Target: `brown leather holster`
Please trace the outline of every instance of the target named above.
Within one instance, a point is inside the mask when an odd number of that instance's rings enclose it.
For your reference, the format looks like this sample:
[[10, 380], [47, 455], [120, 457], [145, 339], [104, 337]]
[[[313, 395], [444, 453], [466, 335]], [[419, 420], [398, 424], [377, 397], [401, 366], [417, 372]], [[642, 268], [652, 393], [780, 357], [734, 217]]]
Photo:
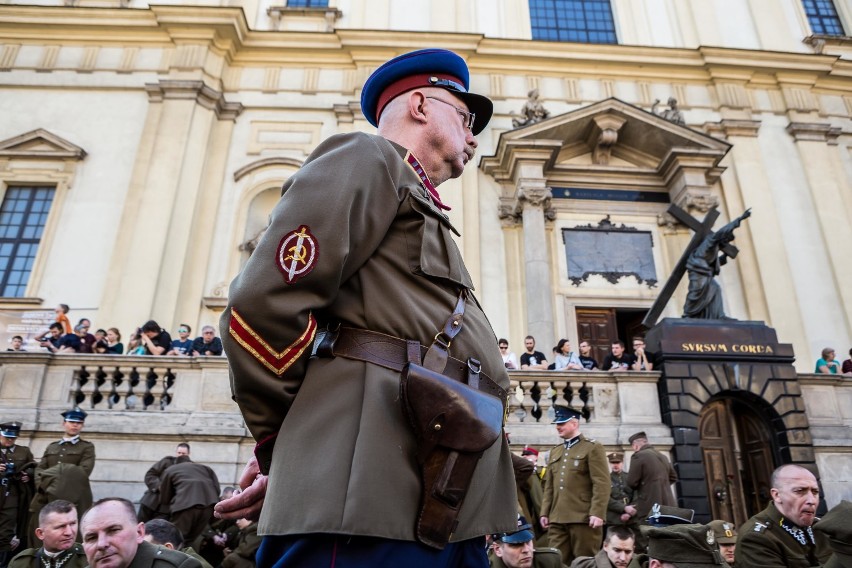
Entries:
[[400, 387], [403, 410], [414, 430], [418, 445], [418, 459], [423, 481], [420, 513], [417, 520], [416, 529], [418, 540], [429, 546], [441, 549], [447, 544], [457, 525], [459, 513], [478, 461], [485, 450], [498, 440], [502, 429], [503, 405], [498, 398], [410, 362], [402, 372]]

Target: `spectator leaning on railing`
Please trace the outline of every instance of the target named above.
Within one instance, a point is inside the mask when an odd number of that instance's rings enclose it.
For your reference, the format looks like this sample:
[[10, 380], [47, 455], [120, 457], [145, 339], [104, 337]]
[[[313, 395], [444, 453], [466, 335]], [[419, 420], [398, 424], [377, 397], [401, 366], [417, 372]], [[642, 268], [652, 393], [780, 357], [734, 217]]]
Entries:
[[220, 338], [216, 337], [216, 331], [213, 326], [207, 325], [202, 328], [202, 335], [194, 340], [192, 346], [192, 355], [197, 356], [220, 356], [223, 352], [223, 346]]
[[821, 358], [817, 360], [814, 373], [829, 374], [841, 374], [841, 367], [840, 362], [835, 359], [836, 353], [834, 348], [826, 347], [821, 351]]
[[150, 320], [141, 327], [130, 341], [128, 347], [128, 354], [135, 355], [165, 355], [171, 346], [172, 340], [168, 332], [161, 328], [155, 320]]

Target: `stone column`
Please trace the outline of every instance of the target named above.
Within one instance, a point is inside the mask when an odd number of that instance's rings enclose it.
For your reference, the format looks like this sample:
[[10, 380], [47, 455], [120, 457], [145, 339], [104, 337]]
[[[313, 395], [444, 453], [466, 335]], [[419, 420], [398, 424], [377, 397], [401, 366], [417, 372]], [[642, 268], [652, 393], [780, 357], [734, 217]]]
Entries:
[[552, 279], [550, 263], [550, 251], [545, 228], [545, 223], [552, 195], [544, 177], [544, 163], [536, 161], [519, 165], [516, 177], [516, 207], [520, 210], [523, 226], [525, 291], [527, 308], [527, 334], [535, 336], [538, 349], [550, 357], [549, 349], [554, 345], [554, 321]]

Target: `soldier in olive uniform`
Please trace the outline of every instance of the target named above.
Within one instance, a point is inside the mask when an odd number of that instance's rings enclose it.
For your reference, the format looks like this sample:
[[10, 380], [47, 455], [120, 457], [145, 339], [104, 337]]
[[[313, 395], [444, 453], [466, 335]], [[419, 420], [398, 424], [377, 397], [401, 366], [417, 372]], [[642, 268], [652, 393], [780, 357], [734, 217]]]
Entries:
[[26, 544], [28, 508], [33, 486], [32, 480], [35, 464], [32, 452], [28, 447], [15, 444], [22, 426], [19, 422], [0, 423], [0, 568], [5, 568], [22, 541]]
[[[469, 71], [463, 57], [443, 49], [425, 49], [398, 56], [377, 68], [362, 89], [361, 110], [379, 135], [356, 132], [332, 136], [322, 142], [285, 184], [264, 236], [229, 290], [227, 306], [220, 321], [234, 397], [258, 446], [241, 482], [244, 492], [216, 506], [219, 514], [257, 519], [264, 542], [258, 554], [258, 564], [327, 565], [333, 556], [341, 566], [357, 556], [356, 566], [432, 566], [486, 566], [484, 535], [515, 528], [517, 500], [509, 446], [499, 433], [501, 417], [509, 381], [494, 332], [472, 290], [473, 283], [452, 235], [453, 229], [437, 187], [448, 179], [460, 177], [475, 155], [476, 138], [494, 111], [490, 99], [469, 91]], [[480, 437], [473, 428], [440, 430], [440, 438], [415, 432], [409, 404], [427, 400], [400, 395], [400, 379], [423, 376], [418, 367], [447, 378], [428, 382], [434, 388], [458, 389], [482, 402], [458, 411], [471, 421], [489, 420]], [[477, 449], [451, 452], [427, 447], [431, 439], [440, 443]], [[441, 394], [429, 399], [440, 408], [454, 396]], [[442, 471], [440, 486], [431, 479]]]
[[610, 480], [605, 451], [600, 443], [585, 438], [580, 432], [580, 413], [567, 407], [554, 405], [556, 430], [564, 442], [551, 450], [545, 477], [545, 483], [541, 514], [541, 525], [548, 530], [550, 546], [560, 550], [565, 564], [570, 565], [574, 558], [581, 556], [594, 556], [601, 547], [603, 525], [610, 496]]
[[735, 553], [737, 537], [737, 531], [732, 523], [722, 520], [713, 520], [707, 525], [714, 530], [715, 538], [723, 558], [729, 565], [733, 566], [735, 561]]
[[644, 519], [651, 513], [651, 509], [654, 504], [676, 507], [677, 503], [671, 489], [671, 484], [677, 481], [677, 476], [668, 458], [652, 446], [649, 442], [645, 432], [638, 432], [629, 437], [628, 441], [635, 452], [631, 459], [630, 470], [627, 477], [627, 485], [633, 489], [637, 512], [637, 519]]
[[262, 539], [257, 533], [257, 523], [244, 519], [239, 519], [236, 523], [240, 530], [237, 546], [230, 553], [226, 555], [221, 564], [221, 568], [252, 568], [256, 567], [255, 558], [256, 553], [259, 548]]
[[[709, 566], [726, 567], [716, 543], [713, 529], [707, 525], [693, 524], [684, 524], [658, 528], [654, 527], [647, 529], [648, 543], [648, 564], [636, 562], [640, 555], [635, 555], [629, 567], [640, 566], [647, 568], [704, 568]], [[781, 568], [780, 564], [775, 567]]]
[[635, 536], [637, 551], [641, 552], [645, 550], [644, 540], [640, 536], [639, 525], [637, 517], [637, 510], [635, 506], [634, 491], [627, 484], [627, 474], [623, 470], [623, 454], [619, 452], [614, 452], [607, 455], [610, 466], [611, 493], [607, 511], [607, 526], [625, 526], [631, 529]]
[[43, 507], [40, 511], [35, 534], [43, 546], [36, 548], [30, 548], [19, 553], [9, 564], [9, 568], [85, 568], [88, 564], [83, 548], [76, 540], [78, 533], [78, 516], [73, 504], [64, 500], [54, 500]]
[[812, 526], [817, 519], [815, 515], [820, 495], [818, 483], [813, 473], [801, 466], [790, 464], [777, 468], [772, 475], [770, 492], [772, 500], [764, 510], [752, 517], [740, 528], [736, 548], [736, 566], [740, 568], [765, 568], [783, 566], [790, 568], [804, 568], [821, 565], [829, 559], [832, 553], [827, 537], [813, 530]]
[[181, 443], [176, 446], [175, 456], [166, 456], [153, 465], [146, 473], [144, 479], [147, 489], [140, 500], [138, 519], [143, 523], [155, 518], [166, 519], [169, 515], [169, 501], [163, 502], [160, 498], [160, 489], [161, 479], [167, 468], [175, 464], [178, 457], [190, 455], [190, 447], [188, 443]]
[[61, 440], [49, 444], [35, 470], [35, 495], [30, 505], [30, 542], [34, 548], [38, 543], [35, 534], [38, 514], [43, 506], [56, 499], [64, 499], [73, 503], [78, 511], [85, 511], [92, 503], [92, 494], [89, 479], [95, 465], [95, 449], [93, 444], [80, 438], [87, 414], [77, 407], [62, 413], [64, 435]]

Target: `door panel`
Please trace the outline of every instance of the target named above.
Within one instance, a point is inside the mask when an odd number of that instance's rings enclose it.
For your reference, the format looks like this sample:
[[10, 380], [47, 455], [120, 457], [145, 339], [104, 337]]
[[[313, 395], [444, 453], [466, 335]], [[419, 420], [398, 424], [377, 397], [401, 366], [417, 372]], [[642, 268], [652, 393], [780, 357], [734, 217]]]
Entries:
[[615, 309], [609, 308], [576, 308], [576, 313], [579, 341], [590, 341], [594, 358], [602, 365], [603, 360], [611, 351], [612, 341], [616, 340], [616, 324]]
[[699, 428], [711, 513], [714, 519], [721, 519], [732, 522], [738, 526], [744, 523], [748, 518], [743, 501], [743, 491], [736, 453], [737, 443], [737, 433], [734, 426], [730, 400], [720, 400], [708, 404], [701, 413]]
[[737, 427], [740, 437], [742, 451], [743, 473], [743, 483], [746, 511], [747, 516], [751, 516], [764, 509], [770, 499], [771, 475], [774, 468], [774, 461], [770, 445], [771, 434], [767, 426], [762, 420], [743, 404], [734, 404], [733, 409]]

